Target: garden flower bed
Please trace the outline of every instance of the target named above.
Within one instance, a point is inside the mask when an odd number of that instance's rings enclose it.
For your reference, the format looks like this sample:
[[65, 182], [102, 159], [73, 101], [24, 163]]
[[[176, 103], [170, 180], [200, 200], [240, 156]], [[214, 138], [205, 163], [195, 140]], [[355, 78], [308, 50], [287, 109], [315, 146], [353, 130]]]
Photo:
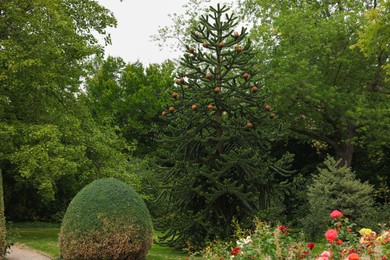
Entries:
[[[202, 252], [203, 259], [231, 260], [252, 259], [304, 259], [327, 260], [362, 260], [369, 259], [390, 260], [390, 230], [384, 230], [379, 234], [367, 228], [362, 228], [355, 232], [356, 225], [352, 223], [338, 210], [334, 210], [330, 215], [332, 219], [331, 226], [324, 234], [327, 242], [326, 245], [317, 245], [312, 242], [306, 242], [300, 241], [291, 237], [287, 226], [281, 226], [273, 227], [269, 224], [261, 221], [256, 221], [254, 230], [240, 230], [237, 234], [237, 238], [236, 243], [214, 242]], [[314, 253], [314, 247], [324, 248], [326, 250]]]

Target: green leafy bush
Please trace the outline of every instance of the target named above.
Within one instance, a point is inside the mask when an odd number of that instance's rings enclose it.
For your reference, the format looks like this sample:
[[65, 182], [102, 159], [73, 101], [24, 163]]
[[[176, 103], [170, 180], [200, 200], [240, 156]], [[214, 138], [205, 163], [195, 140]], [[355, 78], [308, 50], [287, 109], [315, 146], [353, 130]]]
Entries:
[[113, 178], [107, 178], [95, 181], [83, 188], [75, 197], [70, 204], [63, 219], [60, 234], [60, 249], [61, 255], [65, 259], [144, 259], [152, 244], [153, 229], [150, 215], [145, 204], [133, 188], [120, 181]]
[[327, 212], [337, 209], [341, 211], [349, 218], [359, 225], [367, 212], [371, 212], [373, 207], [374, 201], [372, 195], [374, 191], [373, 186], [367, 183], [363, 183], [359, 181], [349, 167], [339, 166], [339, 162], [329, 156], [324, 162], [324, 167], [318, 168], [319, 174], [313, 175], [313, 182], [308, 186], [307, 197], [309, 205], [309, 211], [303, 222], [304, 233], [312, 238], [318, 237], [323, 234], [328, 223]]
[[3, 190], [3, 185], [1, 169], [0, 170], [0, 259], [2, 258], [5, 253], [6, 249], [7, 242], [6, 241], [6, 230], [4, 213], [4, 209]]

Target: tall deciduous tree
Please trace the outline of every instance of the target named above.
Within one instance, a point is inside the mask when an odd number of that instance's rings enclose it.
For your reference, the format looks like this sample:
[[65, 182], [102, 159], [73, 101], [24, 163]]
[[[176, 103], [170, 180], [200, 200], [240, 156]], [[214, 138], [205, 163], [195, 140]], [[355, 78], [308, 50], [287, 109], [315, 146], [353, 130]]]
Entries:
[[390, 123], [390, 100], [389, 96], [390, 76], [390, 46], [389, 42], [390, 36], [390, 2], [381, 0], [376, 2], [374, 6], [365, 13], [363, 26], [359, 31], [359, 38], [356, 44], [350, 46], [362, 51], [366, 59], [373, 60], [372, 68], [375, 72], [368, 88], [370, 90], [365, 101], [365, 107], [359, 110], [359, 115], [363, 120], [365, 131], [363, 150], [369, 152], [372, 161], [377, 172], [382, 168], [386, 172], [386, 167], [390, 157], [390, 136], [388, 135]]
[[246, 40], [247, 32], [245, 28], [235, 32], [237, 24], [236, 17], [228, 13], [229, 8], [219, 6], [211, 9], [210, 15], [201, 16], [199, 25], [195, 31], [191, 33], [192, 44], [188, 46], [182, 60], [175, 86], [171, 88], [171, 102], [162, 113], [167, 122], [167, 127], [161, 127], [161, 153], [160, 164], [167, 168], [163, 175], [163, 180], [166, 186], [167, 204], [167, 215], [159, 222], [167, 231], [163, 239], [171, 245], [182, 247], [188, 242], [190, 246], [200, 247], [218, 237], [222, 239], [229, 238], [233, 231], [232, 222], [236, 220], [246, 227], [252, 224], [253, 219], [260, 209], [267, 207], [271, 195], [280, 185], [280, 173], [289, 159], [288, 157], [275, 158], [271, 153], [272, 143], [280, 133], [280, 123], [275, 111], [266, 101], [270, 93], [263, 86], [262, 75], [256, 70], [252, 43]]
[[[108, 36], [105, 31], [107, 27], [115, 25], [116, 21], [111, 12], [99, 5], [96, 1], [83, 0], [12, 0], [10, 1], [1, 1], [0, 12], [0, 166], [3, 171], [6, 206], [11, 204], [10, 210], [16, 210], [18, 204], [15, 200], [21, 201], [34, 197], [23, 191], [23, 187], [34, 193], [38, 192], [43, 201], [52, 200], [58, 189], [56, 182], [65, 176], [75, 176], [75, 183], [85, 183], [96, 178], [126, 173], [127, 157], [122, 154], [124, 142], [109, 129], [101, 127], [93, 121], [82, 99], [80, 86], [82, 78], [85, 74], [85, 63], [91, 56], [102, 53], [102, 47], [94, 35]], [[106, 38], [107, 44], [110, 38]], [[28, 209], [29, 205], [23, 205]]]
[[135, 154], [141, 156], [151, 153], [155, 148], [153, 129], [154, 124], [160, 121], [158, 114], [162, 106], [166, 104], [169, 99], [166, 94], [166, 89], [170, 86], [173, 79], [173, 73], [174, 67], [171, 61], [164, 62], [163, 64], [152, 64], [145, 68], [140, 62], [131, 64], [127, 64], [120, 58], [109, 57], [103, 61], [97, 61], [97, 67], [90, 77], [86, 82], [86, 93], [91, 111], [96, 119], [104, 124], [116, 127], [121, 135], [130, 143], [136, 142], [136, 147]]
[[[280, 112], [289, 122], [293, 131], [312, 140], [320, 141], [333, 148], [336, 157], [343, 165], [351, 166], [355, 146], [373, 132], [382, 145], [389, 141], [384, 133], [388, 132], [388, 127], [381, 121], [387, 121], [389, 108], [388, 95], [382, 91], [389, 83], [384, 80], [383, 73], [383, 55], [364, 56], [357, 48], [351, 48], [359, 41], [359, 33], [365, 24], [364, 15], [369, 8], [377, 8], [385, 2], [378, 1], [352, 1], [348, 0], [336, 1], [285, 1], [249, 0], [245, 2], [248, 12], [253, 11], [253, 20], [257, 22], [254, 27], [252, 36], [254, 40], [263, 51], [259, 57], [261, 67], [266, 73], [265, 84], [276, 91], [275, 103], [279, 105]], [[368, 126], [376, 125], [376, 129]]]

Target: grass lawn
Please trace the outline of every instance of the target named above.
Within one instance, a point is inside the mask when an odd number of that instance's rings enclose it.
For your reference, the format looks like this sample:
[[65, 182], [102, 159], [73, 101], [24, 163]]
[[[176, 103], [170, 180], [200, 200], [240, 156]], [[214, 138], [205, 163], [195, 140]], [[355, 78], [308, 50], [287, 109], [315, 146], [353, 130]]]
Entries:
[[[45, 253], [56, 259], [60, 257], [58, 242], [59, 226], [57, 225], [42, 223], [16, 223], [12, 225], [17, 236], [15, 239], [16, 243], [19, 243], [31, 248]], [[170, 248], [164, 247], [154, 244], [149, 251], [147, 259], [150, 260], [181, 260], [185, 259], [186, 255], [176, 251]]]

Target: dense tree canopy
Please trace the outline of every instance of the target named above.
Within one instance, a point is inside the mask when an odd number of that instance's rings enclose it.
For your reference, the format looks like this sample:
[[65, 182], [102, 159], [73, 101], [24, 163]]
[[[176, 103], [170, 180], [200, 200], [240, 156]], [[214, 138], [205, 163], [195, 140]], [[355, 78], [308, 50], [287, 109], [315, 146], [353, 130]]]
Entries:
[[156, 64], [151, 64], [146, 68], [139, 62], [127, 64], [120, 58], [109, 57], [105, 60], [96, 60], [94, 66], [95, 68], [86, 82], [86, 93], [88, 100], [88, 105], [95, 119], [104, 124], [115, 127], [122, 136], [130, 143], [136, 143], [136, 149], [135, 153], [139, 156], [143, 156], [155, 150], [155, 145], [153, 129], [154, 124], [160, 121], [158, 117], [162, 107], [168, 102], [169, 98], [166, 94], [169, 88], [173, 83], [173, 73], [174, 67], [172, 62], [168, 61], [160, 65]]
[[0, 124], [0, 166], [3, 171], [6, 211], [15, 216], [30, 217], [40, 210], [39, 205], [32, 208], [28, 201], [40, 200], [47, 201], [54, 199], [58, 190], [57, 183], [71, 175], [75, 189], [68, 196], [72, 196], [84, 184], [94, 179], [107, 176], [121, 176], [126, 179], [127, 157], [121, 153], [126, 147], [125, 143], [110, 129], [101, 126], [94, 122], [83, 100], [81, 93], [81, 80], [85, 73], [86, 62], [92, 55], [101, 54], [102, 48], [95, 37], [96, 33], [106, 35], [105, 29], [117, 23], [110, 11], [98, 5], [95, 1], [83, 0], [30, 0], [2, 1], [0, 8]]
[[355, 147], [367, 141], [367, 137], [374, 137], [379, 151], [388, 141], [388, 124], [382, 122], [388, 122], [389, 108], [388, 95], [385, 90], [389, 83], [384, 80], [383, 52], [375, 51], [374, 55], [365, 56], [358, 48], [352, 48], [360, 41], [359, 32], [364, 30], [366, 22], [364, 16], [368, 9], [383, 8], [384, 1], [363, 1], [283, 1], [255, 0], [245, 1], [247, 14], [251, 14], [255, 24], [251, 35], [262, 51], [259, 57], [259, 64], [266, 73], [266, 84], [277, 93], [275, 102], [280, 105], [280, 111], [290, 124], [293, 131], [300, 135], [323, 143], [332, 148], [337, 159], [341, 159], [343, 164], [351, 165]]

